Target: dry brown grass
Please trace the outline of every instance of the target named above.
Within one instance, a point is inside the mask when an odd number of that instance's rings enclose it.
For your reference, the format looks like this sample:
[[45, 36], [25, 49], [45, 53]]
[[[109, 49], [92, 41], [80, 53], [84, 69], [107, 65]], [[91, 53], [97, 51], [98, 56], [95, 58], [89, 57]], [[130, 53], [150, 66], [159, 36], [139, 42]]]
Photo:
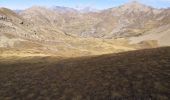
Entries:
[[111, 54], [99, 56], [92, 57], [74, 58], [65, 59], [56, 57], [18, 57], [0, 58], [0, 100], [119, 100], [123, 99], [128, 100], [169, 100], [170, 86], [169, 81], [170, 83], [170, 47], [164, 47], [166, 48], [161, 48], [146, 50], [135, 51], [123, 53], [115, 54]]

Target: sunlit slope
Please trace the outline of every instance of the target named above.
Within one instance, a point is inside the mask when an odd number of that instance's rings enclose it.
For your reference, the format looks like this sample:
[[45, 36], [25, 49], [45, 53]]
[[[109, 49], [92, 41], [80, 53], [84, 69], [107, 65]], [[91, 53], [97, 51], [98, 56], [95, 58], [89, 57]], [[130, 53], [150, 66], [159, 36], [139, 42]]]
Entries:
[[147, 32], [148, 33], [142, 36], [135, 37], [131, 37], [130, 39], [132, 44], [133, 43], [138, 43], [142, 41], [152, 40], [156, 40], [157, 41], [159, 46], [169, 46], [170, 44], [170, 36], [169, 38], [170, 34], [170, 25], [165, 25], [167, 26], [163, 26], [159, 28], [155, 29], [152, 30]]

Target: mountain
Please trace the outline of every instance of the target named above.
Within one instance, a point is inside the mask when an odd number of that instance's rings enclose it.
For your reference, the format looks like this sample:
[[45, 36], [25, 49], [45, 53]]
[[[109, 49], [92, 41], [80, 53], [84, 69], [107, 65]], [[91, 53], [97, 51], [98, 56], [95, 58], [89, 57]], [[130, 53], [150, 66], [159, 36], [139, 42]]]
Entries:
[[[42, 51], [48, 51], [56, 54], [79, 55], [90, 55], [103, 54], [115, 52], [119, 52], [131, 50], [135, 50], [141, 48], [146, 48], [164, 46], [170, 46], [169, 38], [170, 38], [169, 32], [170, 18], [170, 9], [158, 9], [136, 2], [131, 2], [120, 6], [107, 9], [95, 12], [93, 11], [87, 11], [85, 14], [80, 11], [72, 8], [55, 6], [57, 7], [48, 8], [39, 6], [34, 6], [16, 13], [9, 9], [5, 8], [0, 8], [0, 39], [1, 37], [0, 46], [2, 48], [13, 48], [18, 49], [22, 48], [21, 50], [25, 48], [29, 49], [33, 48]], [[99, 51], [98, 49], [102, 49]], [[27, 46], [23, 45], [29, 45]]]
[[87, 7], [80, 9], [80, 12], [84, 13], [95, 12], [99, 12], [99, 10], [89, 7]]
[[170, 98], [169, 92], [170, 86], [169, 82], [170, 60], [170, 47], [166, 47], [164, 48], [159, 48], [128, 52], [115, 54], [110, 54], [99, 56], [74, 58], [64, 59], [56, 57], [26, 57], [24, 58], [16, 57], [0, 58], [0, 96], [0, 100], [12, 100], [16, 99], [33, 100], [57, 100], [65, 100], [69, 99], [84, 100], [97, 100], [122, 99], [127, 98], [127, 100], [141, 99], [148, 100], [169, 100]]
[[19, 13], [23, 11], [24, 10], [13, 10], [15, 13]]
[[170, 66], [170, 46], [170, 33], [170, 9], [158, 9], [136, 2], [130, 2], [120, 6], [98, 11], [91, 11], [91, 8], [88, 8], [83, 11], [67, 7], [61, 7], [57, 6], [48, 8], [40, 6], [34, 6], [24, 10], [18, 11], [11, 10], [7, 8], [0, 8], [0, 100], [71, 100], [117, 100], [124, 99], [131, 100], [136, 99], [145, 100], [169, 100], [170, 80], [169, 76]]
[[15, 44], [19, 44], [25, 41], [24, 38], [27, 35], [32, 36], [30, 35], [35, 34], [30, 30], [29, 25], [32, 24], [28, 22], [20, 16], [11, 10], [4, 8], [0, 8], [0, 34], [1, 32], [0, 36], [1, 40], [0, 41], [0, 47], [8, 47], [12, 46], [11, 47], [15, 46]]
[[74, 13], [79, 12], [75, 9], [67, 7], [56, 6], [52, 8], [54, 10], [61, 13]]
[[[50, 10], [46, 8], [42, 7], [33, 7], [28, 9], [23, 13], [18, 14], [9, 9], [3, 8], [0, 9], [0, 16], [1, 14], [0, 23], [1, 28], [0, 37], [0, 44], [1, 56], [15, 56], [36, 55], [47, 54], [61, 56], [77, 56], [105, 54], [107, 53], [125, 51], [129, 50], [133, 50], [136, 49], [132, 47], [128, 47], [128, 45], [125, 40], [111, 40], [105, 41], [101, 39], [83, 38], [76, 37], [69, 34], [63, 31], [61, 27], [57, 27], [59, 23], [53, 22], [54, 21], [61, 21], [59, 18], [60, 16], [61, 20], [64, 16], [64, 15], [53, 10]], [[97, 50], [100, 48], [101, 51]], [[29, 14], [25, 13], [27, 12], [31, 14]], [[68, 20], [69, 22], [69, 19], [65, 19]], [[74, 13], [73, 16], [75, 16]], [[62, 22], [65, 23], [65, 21]]]
[[[137, 36], [142, 34], [154, 28], [159, 27], [160, 21], [158, 20], [159, 18], [158, 16], [161, 14], [163, 16], [165, 16], [160, 13], [163, 11], [161, 10], [152, 8], [136, 2], [131, 2], [133, 3], [130, 3], [123, 5], [119, 7], [113, 8], [106, 10], [105, 10], [101, 13], [104, 17], [105, 15], [107, 19], [110, 19], [115, 20], [115, 22], [112, 22], [112, 27], [110, 30], [110, 37], [126, 37]], [[111, 21], [109, 20], [108, 21], [107, 23]], [[111, 25], [107, 25], [107, 26], [111, 26]], [[167, 14], [169, 14], [168, 12]]]
[[[112, 8], [98, 12], [91, 12], [84, 14], [79, 13], [73, 9], [67, 8], [58, 7], [58, 11], [56, 10], [58, 12], [62, 11], [71, 12], [77, 12], [76, 14], [70, 13], [66, 16], [62, 17], [64, 19], [56, 22], [62, 24], [62, 26], [58, 26], [56, 27], [61, 27], [64, 31], [72, 35], [77, 35], [83, 37], [90, 37], [107, 38], [122, 37], [137, 36], [146, 32], [147, 31], [154, 29], [152, 28], [157, 28], [157, 27], [169, 24], [168, 19], [169, 14], [168, 9], [157, 9], [147, 6], [144, 5], [137, 2], [131, 2], [126, 4], [119, 7]], [[70, 20], [66, 23], [62, 23], [63, 20], [65, 21]], [[166, 20], [166, 23], [161, 21]], [[82, 24], [81, 28], [78, 27]], [[61, 17], [57, 17], [55, 18], [59, 18]], [[29, 14], [30, 13], [26, 14], [29, 15]]]

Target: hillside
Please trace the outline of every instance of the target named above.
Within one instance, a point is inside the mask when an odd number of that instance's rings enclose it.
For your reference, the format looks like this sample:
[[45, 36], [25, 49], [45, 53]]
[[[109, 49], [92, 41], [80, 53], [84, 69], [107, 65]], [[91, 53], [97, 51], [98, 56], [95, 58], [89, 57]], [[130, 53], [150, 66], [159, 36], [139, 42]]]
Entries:
[[142, 41], [149, 40], [154, 40], [158, 41], [159, 45], [164, 46], [166, 46], [170, 44], [170, 40], [169, 36], [170, 32], [170, 25], [165, 25], [167, 26], [163, 26], [156, 29], [154, 29], [150, 31], [149, 31], [143, 35], [138, 37], [130, 37], [131, 43], [133, 44], [138, 43]]
[[[116, 7], [95, 12], [95, 11], [89, 12], [91, 11], [83, 12], [71, 8], [58, 6], [50, 8], [43, 7], [39, 6], [34, 6], [24, 10], [20, 10], [19, 12], [15, 13], [16, 12], [6, 8], [0, 8], [0, 48], [3, 53], [10, 52], [14, 50], [12, 55], [15, 55], [15, 51], [25, 52], [29, 52], [34, 54], [34, 51], [44, 54], [56, 55], [61, 56], [79, 56], [96, 55], [121, 52], [140, 49], [147, 48], [151, 48], [165, 46], [170, 46], [169, 38], [170, 38], [169, 32], [170, 20], [170, 9], [158, 9], [136, 2], [129, 2], [129, 3]], [[10, 50], [4, 52], [3, 49]]]
[[[10, 56], [13, 55], [17, 55], [21, 56], [32, 55], [38, 53], [38, 54], [47, 55], [70, 56], [68, 57], [75, 56], [96, 55], [109, 53], [127, 51], [131, 50], [135, 50], [135, 47], [131, 46], [126, 39], [121, 39], [117, 40], [113, 39], [108, 40], [104, 39], [89, 37], [90, 38], [85, 38], [77, 36], [73, 36], [68, 33], [64, 31], [59, 27], [56, 25], [63, 25], [57, 21], [61, 21], [64, 15], [63, 13], [55, 11], [45, 8], [36, 6], [26, 10], [29, 14], [28, 14], [24, 17], [19, 14], [16, 13], [9, 9], [5, 8], [0, 8], [0, 55]], [[71, 14], [75, 16], [78, 16], [75, 14], [69, 13], [68, 17]], [[30, 20], [26, 19], [28, 18], [32, 18]], [[22, 12], [21, 10], [22, 14], [25, 14]], [[59, 10], [63, 8], [58, 9]], [[55, 10], [57, 9], [56, 7]], [[34, 16], [33, 18], [31, 17]]]
[[82, 12], [71, 8], [63, 7], [56, 6], [56, 7], [49, 8], [38, 6], [34, 6], [24, 10], [20, 10], [19, 12], [15, 13], [16, 12], [6, 8], [0, 8], [0, 45], [1, 55], [9, 56], [12, 55], [32, 55], [37, 53], [44, 55], [56, 55], [66, 57], [72, 57], [94, 55], [99, 55], [104, 54], [121, 52], [134, 50], [146, 48], [152, 48], [166, 46], [170, 46], [170, 37], [169, 33], [170, 19], [170, 9], [158, 9], [136, 2], [131, 2], [120, 6], [102, 10], [97, 12], [93, 11]]
[[[61, 7], [57, 6], [52, 8], [47, 8], [38, 6], [34, 6], [24, 10], [17, 12], [11, 10], [6, 8], [0, 8], [0, 48], [16, 48], [21, 50], [24, 49], [30, 49], [34, 48], [43, 51], [49, 50], [53, 52], [57, 52], [58, 51], [62, 52], [68, 50], [67, 52], [78, 50], [76, 52], [94, 55], [98, 54], [96, 49], [100, 46], [102, 53], [101, 54], [109, 53], [117, 51], [126, 51], [139, 49], [132, 45], [145, 41], [146, 42], [152, 40], [158, 41], [156, 47], [163, 46], [169, 46], [169, 34], [170, 14], [170, 9], [158, 9], [147, 6], [137, 2], [131, 2], [120, 6], [95, 12], [89, 12], [83, 13], [74, 9], [65, 7]], [[85, 40], [84, 43], [91, 43], [90, 46], [95, 48], [90, 48], [83, 44], [81, 40]], [[26, 48], [22, 46], [26, 44], [33, 46]], [[114, 44], [118, 38], [120, 45]], [[100, 43], [97, 41], [106, 41]], [[109, 50], [105, 50], [105, 48], [109, 48]], [[121, 49], [124, 48], [129, 48], [127, 49]], [[94, 45], [92, 42], [94, 40]], [[96, 42], [98, 46], [96, 47]], [[141, 48], [146, 48], [145, 46]], [[123, 38], [123, 41], [120, 40]], [[100, 45], [102, 44], [102, 48]], [[121, 48], [118, 47], [121, 46]]]
[[169, 100], [170, 98], [169, 94], [170, 90], [170, 65], [170, 47], [163, 47], [165, 48], [160, 48], [141, 50], [122, 53], [114, 54], [110, 54], [98, 56], [77, 58], [70, 58], [66, 59], [57, 57], [24, 57], [6, 57], [8, 58], [0, 57], [0, 100], [13, 100], [17, 99], [28, 100], [88, 100], [112, 100], [116, 99], [135, 100], [139, 99], [146, 100]]
[[[33, 21], [34, 24], [39, 23], [39, 25], [50, 25], [54, 26], [60, 29], [64, 32], [70, 35], [74, 36], [85, 37], [106, 38], [114, 38], [125, 37], [138, 36], [142, 35], [148, 31], [170, 24], [169, 22], [170, 10], [168, 9], [158, 9], [148, 6], [145, 5], [138, 2], [131, 2], [120, 6], [108, 9], [97, 12], [93, 12], [83, 13], [73, 10], [69, 8], [51, 9], [40, 7], [35, 8], [35, 7], [30, 8], [20, 13], [21, 16], [26, 19]], [[42, 23], [42, 19], [43, 21], [45, 23]], [[59, 13], [62, 12], [64, 13]]]

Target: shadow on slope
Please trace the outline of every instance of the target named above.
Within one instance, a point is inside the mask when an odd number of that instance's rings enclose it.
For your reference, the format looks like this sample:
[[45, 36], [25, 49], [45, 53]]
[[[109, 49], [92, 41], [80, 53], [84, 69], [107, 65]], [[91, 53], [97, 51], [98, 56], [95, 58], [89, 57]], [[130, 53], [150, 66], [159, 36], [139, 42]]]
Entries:
[[93, 57], [76, 58], [64, 59], [53, 57], [37, 57], [29, 58], [31, 57], [23, 58], [18, 58], [11, 62], [12, 59], [0, 59], [0, 100], [13, 100], [17, 99], [30, 100], [90, 100], [119, 100], [117, 99], [134, 100], [140, 99], [147, 100], [169, 100], [170, 86], [169, 81], [170, 83], [170, 47], [163, 47], [165, 48], [160, 48], [144, 50], [134, 51], [124, 53], [105, 55]]

